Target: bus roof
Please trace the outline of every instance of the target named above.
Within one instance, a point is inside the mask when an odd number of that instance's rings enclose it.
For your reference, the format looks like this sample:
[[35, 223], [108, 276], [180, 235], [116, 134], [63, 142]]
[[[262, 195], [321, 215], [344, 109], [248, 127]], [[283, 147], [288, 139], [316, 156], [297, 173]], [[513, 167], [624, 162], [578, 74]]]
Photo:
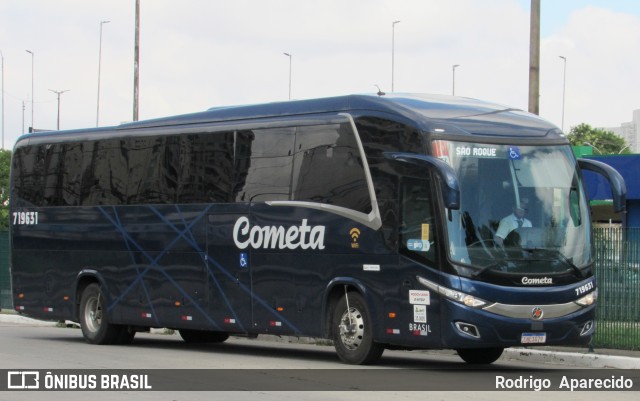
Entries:
[[[376, 115], [383, 114], [398, 116], [403, 119], [410, 120], [416, 128], [426, 131], [473, 135], [531, 137], [555, 139], [563, 135], [556, 126], [537, 116], [521, 110], [475, 99], [440, 95], [388, 94], [383, 96], [371, 95], [352, 95], [306, 100], [300, 100], [238, 106], [218, 107], [200, 112], [122, 124], [121, 126], [68, 131], [64, 132], [66, 138], [74, 133], [85, 136], [116, 130], [133, 130], [142, 128], [165, 127], [183, 125], [239, 121], [280, 117], [290, 117], [339, 112]], [[18, 143], [23, 139], [58, 135], [56, 130], [24, 135], [18, 139]]]

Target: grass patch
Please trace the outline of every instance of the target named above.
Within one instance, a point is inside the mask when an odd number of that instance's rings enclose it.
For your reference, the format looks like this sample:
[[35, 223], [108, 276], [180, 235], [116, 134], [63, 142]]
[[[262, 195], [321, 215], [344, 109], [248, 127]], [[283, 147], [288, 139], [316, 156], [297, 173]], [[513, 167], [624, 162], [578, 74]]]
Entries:
[[595, 334], [592, 341], [594, 347], [619, 349], [632, 350], [640, 350], [640, 323], [636, 322], [612, 321], [598, 321]]

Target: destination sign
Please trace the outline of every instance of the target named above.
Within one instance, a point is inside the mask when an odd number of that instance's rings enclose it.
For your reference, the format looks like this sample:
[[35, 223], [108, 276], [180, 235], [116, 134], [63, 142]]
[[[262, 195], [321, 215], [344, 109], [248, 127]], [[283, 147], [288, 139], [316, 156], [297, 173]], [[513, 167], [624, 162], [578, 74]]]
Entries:
[[456, 146], [455, 151], [456, 156], [460, 156], [483, 157], [490, 158], [499, 157], [498, 150], [496, 147], [490, 146]]

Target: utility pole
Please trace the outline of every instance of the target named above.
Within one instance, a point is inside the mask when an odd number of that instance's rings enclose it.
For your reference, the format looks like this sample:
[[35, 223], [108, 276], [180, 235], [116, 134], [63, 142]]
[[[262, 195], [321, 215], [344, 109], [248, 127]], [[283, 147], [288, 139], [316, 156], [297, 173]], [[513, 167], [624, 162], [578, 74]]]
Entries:
[[458, 64], [454, 64], [452, 67], [452, 96], [455, 96], [455, 69], [461, 65]]
[[397, 20], [392, 22], [392, 53], [391, 74], [391, 92], [394, 92], [394, 79], [395, 59], [395, 25], [401, 22], [402, 21]]
[[5, 141], [4, 142], [5, 134], [5, 113], [4, 92], [4, 57], [1, 51], [0, 52], [1, 63], [2, 81], [2, 149], [4, 149]]
[[34, 60], [35, 56], [33, 51], [27, 50], [25, 51], [30, 54], [31, 54], [31, 59], [32, 63], [31, 70], [31, 128], [30, 132], [34, 132], [35, 131], [34, 120]]
[[57, 94], [57, 129], [59, 132], [60, 128], [60, 98], [61, 94], [66, 92], [70, 90], [55, 91], [57, 90], [55, 90], [50, 89], [48, 90], [56, 94]]
[[284, 52], [283, 54], [289, 57], [289, 100], [291, 100], [291, 93], [292, 75], [292, 54]]
[[102, 41], [103, 25], [111, 21], [101, 21], [100, 24], [99, 47], [99, 51], [98, 74], [97, 98], [96, 124], [97, 128], [99, 125], [100, 97], [100, 88], [101, 70], [102, 48]]
[[25, 103], [26, 102], [22, 101], [22, 128], [21, 133], [24, 134], [25, 132], [25, 112], [26, 108]]
[[135, 33], [134, 56], [134, 89], [133, 112], [133, 121], [138, 121], [139, 111], [139, 43], [140, 35], [139, 31], [140, 19], [140, 0], [136, 0], [135, 5]]
[[540, 0], [531, 0], [530, 33], [530, 53], [529, 76], [529, 96], [528, 111], [537, 115], [539, 114], [539, 92], [540, 70]]
[[565, 103], [566, 83], [566, 66], [567, 60], [565, 56], [558, 56], [564, 61], [563, 76], [563, 86], [562, 107], [562, 123], [561, 127], [562, 131], [564, 131], [564, 127], [565, 107]]

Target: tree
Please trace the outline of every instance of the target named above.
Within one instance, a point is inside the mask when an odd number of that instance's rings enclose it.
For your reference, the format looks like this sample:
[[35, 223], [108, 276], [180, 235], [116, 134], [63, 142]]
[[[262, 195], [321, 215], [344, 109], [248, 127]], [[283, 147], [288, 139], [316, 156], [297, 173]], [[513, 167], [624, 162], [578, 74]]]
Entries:
[[10, 192], [9, 181], [11, 158], [11, 150], [0, 150], [0, 230], [6, 230], [9, 226], [9, 194]]
[[593, 148], [595, 154], [611, 154], [630, 153], [629, 147], [623, 138], [610, 131], [598, 128], [594, 128], [587, 124], [583, 123], [571, 128], [567, 138], [573, 146], [582, 146], [587, 145]]

